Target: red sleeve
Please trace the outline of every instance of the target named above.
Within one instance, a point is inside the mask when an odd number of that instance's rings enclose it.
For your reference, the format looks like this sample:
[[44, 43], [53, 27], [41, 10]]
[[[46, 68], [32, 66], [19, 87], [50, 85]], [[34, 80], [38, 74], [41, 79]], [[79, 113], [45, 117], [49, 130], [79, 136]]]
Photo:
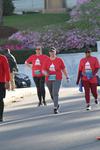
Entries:
[[95, 68], [98, 69], [100, 68], [100, 64], [97, 58], [96, 59], [95, 64]]
[[6, 57], [3, 57], [3, 62], [5, 75], [5, 79], [6, 81], [10, 81], [10, 70], [8, 61]]
[[48, 60], [47, 62], [47, 58], [46, 61], [45, 59], [42, 67], [42, 70], [48, 70], [46, 68]]
[[35, 55], [31, 55], [25, 62], [30, 63], [32, 63], [34, 56]]
[[65, 65], [63, 60], [61, 59], [60, 58], [61, 64], [61, 68], [62, 70], [65, 69]]
[[84, 61], [80, 60], [79, 67], [79, 71], [82, 71], [83, 67], [83, 62]]

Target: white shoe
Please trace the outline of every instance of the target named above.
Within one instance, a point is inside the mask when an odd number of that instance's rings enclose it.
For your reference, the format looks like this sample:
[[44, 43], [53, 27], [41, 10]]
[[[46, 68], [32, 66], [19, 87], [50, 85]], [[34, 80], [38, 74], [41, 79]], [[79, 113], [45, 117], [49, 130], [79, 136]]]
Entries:
[[86, 110], [91, 110], [91, 106], [89, 105], [87, 105]]

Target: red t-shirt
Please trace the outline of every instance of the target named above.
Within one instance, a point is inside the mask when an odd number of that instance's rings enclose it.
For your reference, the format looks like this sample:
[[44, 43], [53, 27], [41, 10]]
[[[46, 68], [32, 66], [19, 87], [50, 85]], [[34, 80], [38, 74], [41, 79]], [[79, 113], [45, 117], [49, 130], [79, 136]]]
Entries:
[[46, 61], [45, 62], [43, 66], [43, 70], [44, 70], [48, 73], [48, 77], [47, 75], [46, 77], [47, 82], [49, 80], [49, 76], [51, 75], [55, 75], [56, 76], [56, 80], [61, 80], [62, 78], [62, 71], [65, 67], [63, 60], [60, 58], [57, 57], [53, 60], [50, 59], [50, 58]]
[[43, 64], [48, 57], [48, 56], [41, 54], [43, 55], [32, 55], [25, 61], [28, 63], [32, 63], [32, 76], [35, 77], [40, 77], [44, 76], [42, 73], [42, 68]]
[[92, 75], [95, 71], [95, 69], [99, 69], [100, 67], [100, 65], [97, 58], [92, 56], [91, 56], [89, 57], [88, 57], [81, 59], [79, 66], [79, 71], [81, 71], [83, 75], [82, 78], [82, 80], [88, 81], [89, 79], [90, 83], [97, 83], [97, 79], [96, 76], [91, 77], [93, 78], [88, 79], [86, 75], [84, 75], [87, 69], [88, 70], [92, 72]]
[[3, 82], [10, 81], [10, 71], [8, 61], [6, 57], [2, 55], [0, 55], [0, 82]]

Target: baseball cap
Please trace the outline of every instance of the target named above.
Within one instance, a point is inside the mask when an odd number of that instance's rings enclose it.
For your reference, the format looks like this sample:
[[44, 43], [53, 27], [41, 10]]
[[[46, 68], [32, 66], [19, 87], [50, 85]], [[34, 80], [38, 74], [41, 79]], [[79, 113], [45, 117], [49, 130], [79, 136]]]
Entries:
[[56, 52], [56, 48], [55, 47], [51, 47], [49, 51], [50, 52]]
[[37, 46], [36, 49], [37, 50], [42, 50], [41, 46]]

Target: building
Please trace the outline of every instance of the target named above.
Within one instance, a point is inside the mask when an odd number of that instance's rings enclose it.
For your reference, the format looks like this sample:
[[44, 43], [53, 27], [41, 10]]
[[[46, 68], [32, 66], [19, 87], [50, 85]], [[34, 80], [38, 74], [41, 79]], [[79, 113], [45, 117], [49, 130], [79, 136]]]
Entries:
[[66, 8], [70, 8], [76, 5], [77, 1], [78, 0], [13, 0], [13, 2], [15, 9], [15, 13], [23, 14], [21, 13], [26, 12], [43, 12], [43, 13], [47, 12], [54, 13], [65, 12], [66, 10]]

